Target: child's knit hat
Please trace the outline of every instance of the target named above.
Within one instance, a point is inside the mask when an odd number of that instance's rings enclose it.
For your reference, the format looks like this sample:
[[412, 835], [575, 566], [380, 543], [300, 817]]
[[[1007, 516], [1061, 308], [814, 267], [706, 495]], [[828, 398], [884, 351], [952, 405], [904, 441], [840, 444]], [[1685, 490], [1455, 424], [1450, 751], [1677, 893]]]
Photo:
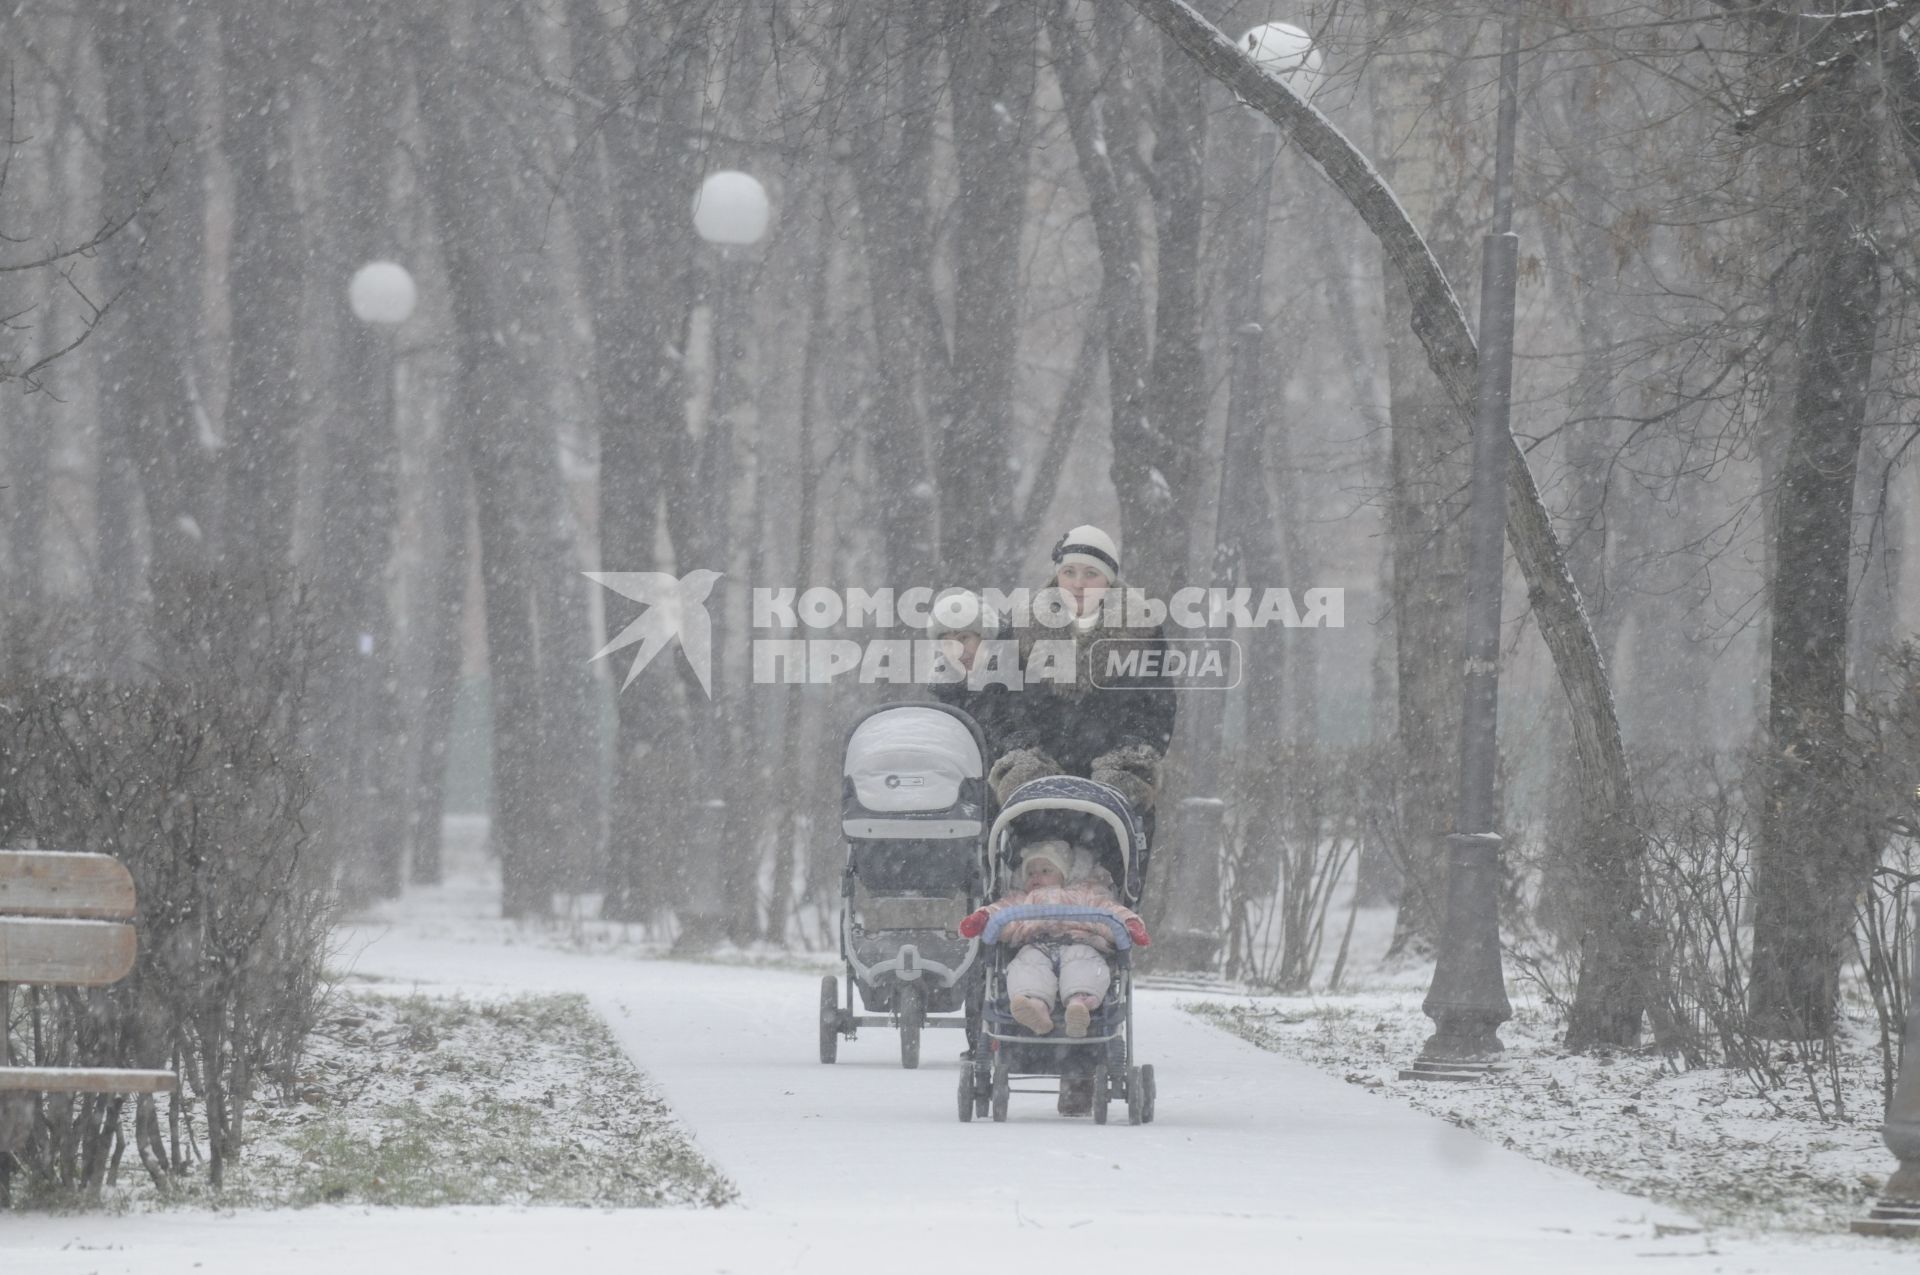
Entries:
[[1072, 849], [1064, 839], [1043, 839], [1035, 841], [1022, 848], [1020, 868], [1023, 877], [1029, 864], [1035, 860], [1043, 860], [1053, 865], [1064, 880], [1068, 880], [1073, 861]]

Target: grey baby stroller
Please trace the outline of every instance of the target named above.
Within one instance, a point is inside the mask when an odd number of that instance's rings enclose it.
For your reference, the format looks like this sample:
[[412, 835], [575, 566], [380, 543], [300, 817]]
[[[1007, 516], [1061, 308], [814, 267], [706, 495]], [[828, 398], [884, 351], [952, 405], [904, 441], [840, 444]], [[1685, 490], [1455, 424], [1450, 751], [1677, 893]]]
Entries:
[[[1137, 1064], [1134, 1051], [1131, 937], [1119, 920], [1104, 911], [1050, 904], [1018, 904], [995, 911], [979, 939], [987, 948], [981, 1046], [961, 1071], [957, 1111], [962, 1122], [990, 1113], [993, 1121], [1005, 1121], [1012, 1092], [1066, 1094], [1069, 1086], [1088, 1086], [1092, 1095], [1091, 1113], [1096, 1123], [1107, 1123], [1109, 1101], [1124, 1100], [1130, 1124], [1151, 1123], [1155, 1113], [1155, 1080], [1152, 1066]], [[1139, 818], [1125, 798], [1110, 786], [1080, 777], [1052, 776], [1028, 782], [1013, 793], [995, 821], [989, 840], [992, 893], [999, 893], [1014, 876], [1022, 846], [1036, 839], [1058, 837], [1092, 851], [1114, 880], [1121, 903], [1138, 908], [1150, 853]], [[1015, 950], [997, 941], [1005, 925], [1024, 920], [1064, 920], [1109, 926], [1114, 943], [1113, 979], [1104, 1001], [1094, 1010], [1084, 1037], [1069, 1037], [1059, 1023], [1045, 1036], [1035, 1034], [1012, 1018], [1007, 990], [1007, 972]], [[1036, 1081], [1043, 1086], [1015, 1089], [1016, 1083]]]
[[[964, 1028], [971, 1048], [978, 1026], [983, 979], [978, 940], [958, 938], [951, 926], [975, 907], [984, 887], [988, 795], [983, 734], [969, 715], [943, 704], [883, 705], [863, 714], [848, 733], [843, 766], [843, 829], [849, 852], [844, 877], [839, 943], [847, 974], [844, 1006], [836, 976], [824, 976], [820, 990], [819, 1060], [833, 1064], [842, 1035], [852, 1040], [860, 1026], [897, 1026], [903, 1067], [918, 1067], [922, 1028]], [[855, 1013], [855, 993], [867, 1014]]]

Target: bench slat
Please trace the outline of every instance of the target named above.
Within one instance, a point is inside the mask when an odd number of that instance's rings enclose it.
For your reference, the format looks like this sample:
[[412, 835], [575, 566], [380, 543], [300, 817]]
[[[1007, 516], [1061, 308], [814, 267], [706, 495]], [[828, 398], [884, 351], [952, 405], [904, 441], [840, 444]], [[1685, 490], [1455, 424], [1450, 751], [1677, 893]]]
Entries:
[[50, 1068], [0, 1067], [0, 1092], [137, 1093], [171, 1093], [177, 1088], [177, 1078], [172, 1072], [163, 1070], [99, 1068]]
[[118, 981], [132, 971], [137, 955], [137, 937], [132, 926], [114, 922], [86, 920], [24, 919], [0, 917], [0, 982], [36, 983], [75, 986], [104, 986]]
[[126, 866], [112, 856], [93, 853], [0, 850], [0, 914], [64, 918], [125, 919], [134, 916], [136, 899], [134, 883]]

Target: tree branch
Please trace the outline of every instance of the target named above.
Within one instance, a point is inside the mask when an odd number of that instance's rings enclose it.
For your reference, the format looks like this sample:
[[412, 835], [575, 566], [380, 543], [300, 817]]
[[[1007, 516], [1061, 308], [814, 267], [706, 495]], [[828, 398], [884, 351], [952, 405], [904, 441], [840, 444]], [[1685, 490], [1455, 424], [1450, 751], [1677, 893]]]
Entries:
[[[1733, 126], [1736, 133], [1748, 134], [1851, 70], [1863, 54], [1887, 35], [1898, 35], [1900, 29], [1920, 14], [1920, 0], [1892, 0], [1888, 3], [1835, 15], [1795, 15], [1800, 22], [1825, 22], [1824, 28], [1804, 50], [1818, 58], [1812, 67], [1781, 85], [1770, 98], [1738, 115]], [[1771, 28], [1788, 19], [1776, 13], [1749, 14]]]
[[[1412, 326], [1456, 413], [1470, 430], [1477, 414], [1478, 350], [1460, 303], [1427, 244], [1376, 168], [1325, 116], [1258, 65], [1182, 0], [1128, 0], [1132, 7], [1188, 53], [1205, 70], [1286, 131], [1370, 227], [1412, 301]], [[1592, 627], [1525, 456], [1509, 431], [1507, 533], [1529, 587], [1529, 601], [1569, 703], [1582, 797], [1603, 823], [1589, 866], [1607, 878], [1630, 879], [1646, 845], [1632, 827], [1630, 784], [1612, 691]], [[1632, 981], [1635, 971], [1624, 966], [1607, 970], [1603, 977]], [[1630, 913], [1614, 922], [1635, 934], [1640, 922]], [[1631, 899], [1620, 898], [1617, 905], [1631, 909]]]

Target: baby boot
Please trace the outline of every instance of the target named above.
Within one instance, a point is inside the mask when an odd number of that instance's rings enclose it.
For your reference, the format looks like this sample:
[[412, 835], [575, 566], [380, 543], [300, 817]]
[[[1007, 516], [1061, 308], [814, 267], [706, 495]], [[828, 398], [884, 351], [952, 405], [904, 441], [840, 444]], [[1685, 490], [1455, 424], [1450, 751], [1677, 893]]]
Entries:
[[1015, 1020], [1036, 1035], [1047, 1035], [1052, 1031], [1053, 1023], [1050, 1008], [1047, 1003], [1034, 996], [1016, 996], [1011, 999], [1010, 1010]]
[[1082, 992], [1072, 997], [1066, 1007], [1064, 1015], [1066, 1035], [1073, 1038], [1082, 1038], [1087, 1035], [1092, 1011], [1097, 1005], [1095, 998]]

